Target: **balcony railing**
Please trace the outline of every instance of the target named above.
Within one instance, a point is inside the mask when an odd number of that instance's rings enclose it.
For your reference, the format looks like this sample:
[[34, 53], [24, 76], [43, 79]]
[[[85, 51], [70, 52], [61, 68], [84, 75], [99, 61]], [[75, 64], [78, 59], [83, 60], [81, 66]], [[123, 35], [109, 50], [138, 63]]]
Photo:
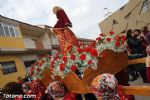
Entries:
[[59, 45], [58, 39], [56, 38], [50, 38], [50, 41], [51, 45]]

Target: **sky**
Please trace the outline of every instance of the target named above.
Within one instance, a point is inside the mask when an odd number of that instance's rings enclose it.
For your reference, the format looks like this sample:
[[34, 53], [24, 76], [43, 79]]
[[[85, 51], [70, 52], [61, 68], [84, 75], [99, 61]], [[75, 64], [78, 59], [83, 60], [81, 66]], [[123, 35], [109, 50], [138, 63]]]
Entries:
[[[55, 6], [59, 6], [64, 9], [67, 14], [73, 25], [73, 27], [72, 29], [76, 36], [82, 38], [95, 39], [101, 32], [99, 27], [98, 24], [99, 23], [106, 18], [105, 14], [109, 11], [114, 12], [128, 2], [128, 0], [0, 0], [0, 15], [17, 20], [34, 25], [42, 25], [40, 24], [48, 25], [53, 27], [57, 21], [57, 19], [55, 15], [53, 14], [52, 9]], [[108, 10], [104, 10], [104, 8], [108, 8]]]

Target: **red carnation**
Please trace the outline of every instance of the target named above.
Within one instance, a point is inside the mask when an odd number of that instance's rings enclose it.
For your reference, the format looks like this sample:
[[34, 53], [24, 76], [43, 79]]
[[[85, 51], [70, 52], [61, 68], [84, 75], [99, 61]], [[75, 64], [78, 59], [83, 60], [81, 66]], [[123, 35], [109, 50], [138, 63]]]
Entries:
[[80, 47], [82, 44], [83, 46], [83, 42], [79, 42]]
[[101, 40], [101, 37], [99, 37], [97, 38], [95, 39], [99, 41]]
[[38, 73], [40, 70], [39, 66], [36, 70]]
[[53, 70], [53, 68], [51, 66], [50, 69], [51, 73]]
[[73, 54], [71, 54], [71, 59], [74, 60], [76, 59], [76, 56]]
[[50, 60], [50, 66], [53, 66], [54, 62], [54, 61], [51, 62]]
[[76, 65], [72, 65], [71, 68], [71, 69], [74, 73], [77, 69]]
[[121, 36], [121, 39], [123, 42], [126, 41], [126, 37], [125, 36]]
[[33, 65], [31, 68], [30, 66], [30, 70], [34, 70], [34, 69]]
[[59, 57], [59, 53], [56, 53], [55, 59], [58, 59]]
[[85, 54], [81, 54], [80, 57], [81, 60], [85, 60], [86, 59], [86, 55]]
[[92, 60], [90, 60], [89, 59], [88, 64], [92, 64]]
[[121, 37], [120, 36], [116, 36], [116, 40], [119, 41], [121, 40]]
[[106, 41], [110, 42], [112, 40], [110, 38], [106, 38]]
[[91, 47], [95, 47], [96, 45], [96, 41], [94, 41], [91, 43]]
[[90, 52], [91, 48], [92, 47], [87, 47], [82, 50], [85, 52]]
[[116, 47], [119, 47], [120, 46], [120, 42], [118, 41], [115, 43]]
[[70, 45], [66, 48], [70, 51], [72, 49], [72, 45]]
[[97, 49], [93, 48], [90, 52], [91, 55], [97, 57], [98, 55]]
[[66, 62], [67, 62], [67, 57], [63, 57], [63, 61]]
[[65, 66], [62, 62], [59, 67], [60, 69], [60, 71], [64, 71], [65, 67]]
[[80, 47], [76, 49], [78, 50], [77, 51], [80, 53], [83, 51]]
[[42, 63], [39, 63], [40, 68], [42, 65]]
[[109, 34], [112, 35], [115, 33], [112, 31], [110, 31]]
[[126, 45], [126, 48], [129, 49], [129, 47], [130, 46]]
[[100, 33], [102, 34], [100, 34], [98, 35], [102, 37], [106, 35], [104, 33]]
[[32, 69], [30, 72], [31, 77], [34, 73], [34, 71]]
[[42, 60], [42, 63], [46, 62], [44, 61], [46, 60]]

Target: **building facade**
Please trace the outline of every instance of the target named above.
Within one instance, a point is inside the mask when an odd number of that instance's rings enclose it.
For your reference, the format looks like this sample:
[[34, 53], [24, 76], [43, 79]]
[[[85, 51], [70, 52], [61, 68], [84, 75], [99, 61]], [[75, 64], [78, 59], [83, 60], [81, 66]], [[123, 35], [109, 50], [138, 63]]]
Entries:
[[112, 31], [112, 30], [117, 33], [120, 33], [129, 29], [133, 29], [131, 30], [137, 29], [141, 29], [145, 26], [148, 26], [150, 29], [150, 0], [129, 0], [129, 2], [115, 12], [99, 23], [99, 25], [101, 32], [105, 33], [106, 34], [110, 32], [108, 31]]
[[2, 88], [6, 83], [11, 82], [17, 81], [17, 77], [21, 76], [22, 77], [24, 78], [26, 73], [26, 71], [30, 65], [34, 63], [38, 58], [38, 57], [46, 54], [50, 52], [52, 48], [51, 47], [51, 41], [48, 34], [45, 29], [25, 23], [11, 19], [1, 16], [0, 17], [0, 78], [0, 88]]
[[[50, 54], [53, 49], [55, 52], [60, 50], [59, 42], [54, 33], [51, 31], [50, 26], [44, 25], [38, 25], [36, 26], [25, 23], [12, 19], [5, 17], [0, 15], [0, 88], [1, 88], [6, 84], [9, 82], [17, 82], [17, 78], [21, 76], [23, 78], [24, 78], [29, 67], [40, 57], [46, 54]], [[78, 38], [79, 42], [91, 43], [95, 41], [94, 40], [82, 38]]]

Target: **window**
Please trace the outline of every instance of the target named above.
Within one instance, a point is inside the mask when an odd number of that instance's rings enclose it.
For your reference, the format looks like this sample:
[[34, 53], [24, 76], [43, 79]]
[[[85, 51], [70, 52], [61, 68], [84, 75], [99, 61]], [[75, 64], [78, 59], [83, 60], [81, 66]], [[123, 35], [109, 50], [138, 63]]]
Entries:
[[19, 36], [19, 29], [18, 28], [14, 28], [16, 38], [17, 37]]
[[143, 6], [141, 10], [141, 14], [145, 12], [149, 9], [150, 9], [150, 0], [145, 0], [143, 4]]
[[13, 37], [19, 37], [19, 32], [20, 34], [19, 28], [18, 28], [14, 25], [9, 24], [5, 23], [2, 23], [1, 21], [0, 26], [0, 36], [4, 36]]
[[0, 23], [0, 36], [5, 36], [2, 25]]
[[10, 36], [10, 34], [8, 26], [4, 26], [5, 35], [8, 36]]
[[10, 27], [10, 32], [12, 37], [15, 37], [15, 33], [13, 27]]
[[16, 65], [14, 61], [11, 61], [7, 62], [0, 62], [0, 64], [2, 68], [3, 73], [4, 75], [12, 73], [17, 72]]

